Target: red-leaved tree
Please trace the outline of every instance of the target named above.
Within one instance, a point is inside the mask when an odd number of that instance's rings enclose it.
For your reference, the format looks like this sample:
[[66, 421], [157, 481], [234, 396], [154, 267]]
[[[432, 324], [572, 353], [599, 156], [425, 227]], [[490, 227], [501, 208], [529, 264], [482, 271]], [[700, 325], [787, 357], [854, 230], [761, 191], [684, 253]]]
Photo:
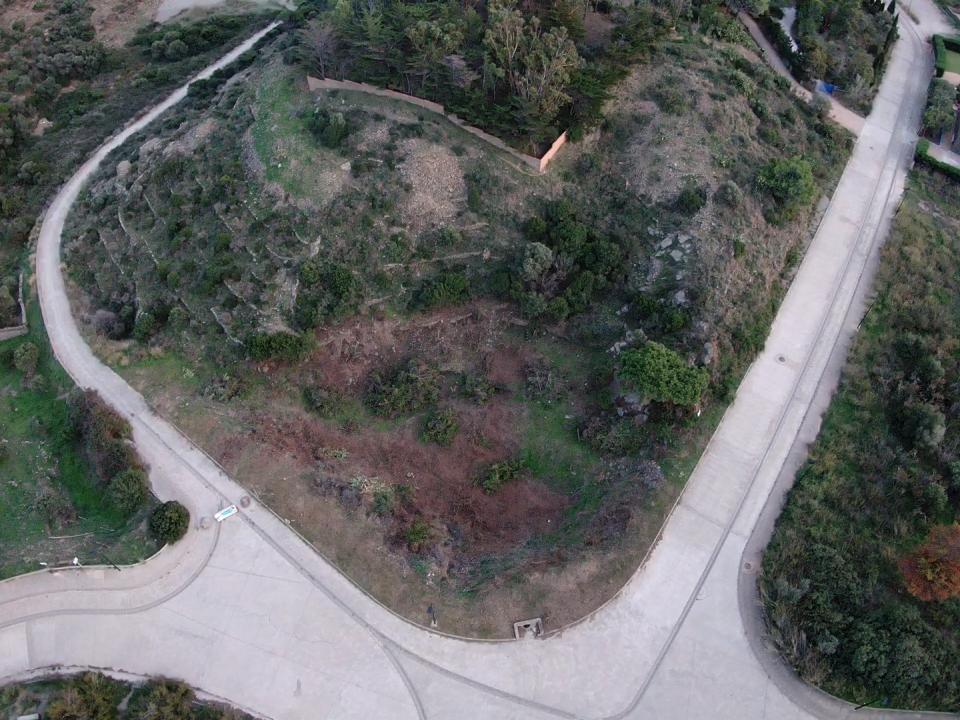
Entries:
[[960, 597], [960, 524], [935, 526], [931, 531], [926, 542], [913, 553], [900, 560], [899, 565], [908, 591], [917, 598], [926, 601], [940, 601], [955, 597]]

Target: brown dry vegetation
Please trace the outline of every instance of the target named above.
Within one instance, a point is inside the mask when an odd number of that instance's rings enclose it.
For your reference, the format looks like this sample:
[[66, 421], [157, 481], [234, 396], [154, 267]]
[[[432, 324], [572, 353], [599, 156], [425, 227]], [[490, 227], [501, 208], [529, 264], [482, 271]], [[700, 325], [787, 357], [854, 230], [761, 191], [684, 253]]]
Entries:
[[[737, 380], [763, 339], [780, 291], [809, 235], [813, 207], [783, 225], [765, 220], [766, 199], [753, 191], [754, 173], [768, 158], [801, 153], [814, 160], [820, 188], [829, 193], [848, 143], [734, 48], [711, 46], [695, 38], [669, 43], [656, 62], [636, 70], [617, 92], [602, 129], [563, 150], [547, 176], [534, 177], [447, 121], [396, 102], [344, 93], [308, 98], [300, 78], [269, 56], [207, 104], [190, 103], [151, 140], [141, 137], [102, 170], [76, 215], [66, 249], [68, 263], [86, 296], [77, 306], [96, 350], [225, 466], [228, 471], [386, 605], [422, 623], [429, 604], [441, 613], [441, 628], [456, 633], [503, 636], [517, 617], [544, 615], [553, 628], [584, 616], [612, 595], [641, 562]], [[623, 267], [585, 313], [560, 323], [532, 325], [513, 300], [492, 289], [492, 275], [511, 268], [525, 240], [522, 224], [558, 196], [567, 198], [598, 231], [623, 243]], [[710, 371], [716, 387], [700, 422], [676, 407], [655, 408], [649, 422], [619, 417], [612, 403], [610, 346], [638, 333], [661, 340]], [[252, 363], [235, 355], [247, 332], [295, 327], [301, 268], [308, 257], [345, 266], [358, 289], [354, 303], [307, 330], [314, 347], [303, 361]], [[371, 377], [412, 359], [439, 375], [439, 389], [431, 407], [380, 418], [367, 400]], [[169, 311], [139, 342], [105, 340], [101, 317], [117, 317], [123, 306]], [[472, 298], [438, 309], [415, 309], [419, 290], [443, 272], [465, 276]], [[305, 130], [303, 116], [315, 106], [346, 116], [352, 129], [338, 149], [323, 146]], [[433, 409], [453, 411], [461, 428], [448, 448], [421, 441], [422, 428]], [[496, 494], [486, 494], [476, 482], [492, 463], [523, 457], [528, 469]], [[337, 395], [336, 409], [312, 414], [302, 395], [315, 387]], [[485, 404], [464, 396], [464, 375], [500, 388]], [[676, 198], [689, 182], [703, 189], [704, 205], [692, 211], [680, 207]], [[720, 190], [734, 183], [733, 203], [720, 199]], [[412, 530], [426, 531], [429, 540], [411, 539]]]

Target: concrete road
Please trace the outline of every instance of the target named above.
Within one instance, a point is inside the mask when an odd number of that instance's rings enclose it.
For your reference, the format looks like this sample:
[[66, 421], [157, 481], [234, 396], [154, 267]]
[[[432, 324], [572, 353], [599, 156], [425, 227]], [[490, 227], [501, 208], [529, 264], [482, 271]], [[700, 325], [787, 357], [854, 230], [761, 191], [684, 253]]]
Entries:
[[[274, 718], [441, 718], [446, 719], [663, 718], [835, 718], [853, 715], [853, 707], [804, 686], [763, 645], [753, 587], [758, 558], [782, 494], [829, 398], [857, 321], [910, 161], [930, 67], [929, 52], [919, 36], [944, 29], [930, 0], [913, 0], [924, 7], [922, 30], [906, 21], [878, 97], [824, 219], [777, 316], [765, 349], [751, 368], [696, 469], [649, 560], [603, 609], [549, 639], [518, 642], [476, 642], [430, 632], [404, 621], [373, 601], [295, 534], [286, 523], [255, 502], [220, 527], [192, 528], [184, 540], [146, 563], [120, 572], [99, 568], [29, 575], [0, 583], [0, 680], [56, 665], [105, 667], [175, 677], [263, 716]], [[60, 269], [59, 244], [64, 219], [80, 189], [105, 155], [185, 95], [183, 89], [107, 143], [59, 193], [43, 222], [37, 248], [37, 277], [41, 304], [54, 352], [80, 386], [95, 388], [132, 422], [137, 447], [150, 466], [151, 480], [160, 498], [180, 498], [199, 520], [246, 493], [176, 429], [150, 411], [142, 397], [90, 353], [71, 315]]]

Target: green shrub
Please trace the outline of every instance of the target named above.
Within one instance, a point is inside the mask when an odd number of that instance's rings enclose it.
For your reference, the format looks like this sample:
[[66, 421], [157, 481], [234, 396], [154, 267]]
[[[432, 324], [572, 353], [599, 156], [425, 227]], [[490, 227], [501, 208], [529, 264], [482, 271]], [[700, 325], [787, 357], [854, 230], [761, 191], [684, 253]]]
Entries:
[[[198, 711], [195, 705], [196, 697], [192, 689], [184, 683], [166, 679], [149, 681], [144, 688], [147, 692], [143, 700], [145, 711], [142, 715], [131, 712], [132, 717], [152, 718], [150, 720], [200, 720], [206, 715]], [[227, 720], [225, 715], [222, 720]]]
[[395, 503], [394, 493], [388, 488], [381, 488], [374, 491], [372, 497], [372, 509], [373, 513], [379, 516], [386, 516], [392, 514], [394, 509]]
[[64, 527], [76, 521], [77, 517], [76, 510], [68, 497], [60, 490], [49, 489], [39, 493], [33, 504], [34, 509], [43, 516], [48, 526], [52, 528], [59, 528]]
[[189, 527], [190, 515], [186, 507], [176, 501], [167, 501], [158, 506], [151, 515], [149, 523], [149, 529], [154, 538], [161, 544], [173, 544], [182, 538], [186, 533]]
[[486, 494], [495, 494], [506, 484], [520, 478], [526, 468], [525, 463], [519, 459], [511, 459], [493, 463], [478, 479], [478, 483]]
[[404, 533], [404, 538], [409, 548], [415, 552], [422, 550], [426, 544], [430, 541], [433, 536], [433, 531], [429, 523], [419, 518], [412, 521]]
[[469, 299], [469, 285], [466, 275], [461, 272], [445, 272], [437, 276], [423, 281], [411, 300], [410, 305], [412, 309], [430, 309], [463, 303]]
[[148, 496], [148, 482], [146, 472], [140, 468], [130, 468], [117, 474], [110, 482], [107, 489], [107, 495], [111, 504], [125, 514], [133, 514], [143, 506]]
[[26, 341], [19, 345], [15, 350], [13, 356], [14, 367], [29, 378], [35, 374], [39, 358], [39, 349], [37, 345], [30, 341]]
[[697, 213], [707, 203], [707, 192], [705, 187], [692, 180], [688, 180], [681, 189], [674, 201], [674, 207], [677, 211], [691, 216]]
[[138, 316], [133, 328], [133, 337], [139, 342], [144, 343], [152, 337], [156, 333], [158, 325], [156, 318], [152, 313], [145, 311]]
[[944, 131], [952, 131], [957, 115], [955, 107], [957, 91], [951, 84], [944, 80], [935, 78], [930, 82], [925, 109], [923, 116], [923, 126], [934, 138], [939, 137]]
[[942, 77], [945, 71], [947, 58], [946, 53], [946, 49], [943, 36], [935, 34], [932, 38], [935, 58], [935, 74], [937, 78]]
[[745, 255], [746, 251], [746, 244], [742, 237], [737, 237], [733, 239], [733, 252], [734, 258], [739, 259]]
[[411, 360], [387, 372], [374, 371], [371, 375], [365, 395], [365, 399], [368, 405], [375, 413], [387, 417], [395, 417], [399, 415], [418, 412], [435, 403], [439, 395], [439, 377], [437, 372], [428, 366], [415, 360]]
[[739, 186], [732, 180], [727, 180], [718, 187], [714, 194], [714, 199], [719, 203], [731, 208], [735, 208], [739, 206], [743, 199], [743, 193]]
[[900, 429], [904, 436], [917, 447], [930, 452], [936, 452], [943, 441], [946, 431], [946, 418], [939, 408], [930, 403], [920, 402], [909, 402], [898, 412], [901, 422]]
[[624, 351], [621, 356], [620, 375], [631, 387], [648, 399], [658, 402], [667, 402], [682, 406], [692, 406], [699, 402], [709, 382], [709, 374], [705, 369], [691, 367], [674, 351], [657, 342], [647, 342], [642, 348]]
[[306, 115], [305, 125], [316, 141], [325, 147], [332, 149], [337, 149], [341, 147], [351, 131], [348, 121], [342, 113], [331, 111], [324, 107], [318, 107]]
[[810, 203], [817, 191], [810, 162], [799, 156], [790, 158], [776, 159], [770, 161], [762, 167], [757, 176], [756, 183], [759, 190], [769, 196], [776, 204], [778, 218], [785, 219], [792, 217], [799, 208]]
[[434, 443], [443, 447], [449, 447], [459, 430], [459, 422], [456, 414], [451, 408], [431, 412], [427, 417], [421, 433], [421, 439], [425, 442]]
[[50, 720], [115, 720], [119, 717], [118, 706], [127, 692], [122, 683], [99, 673], [88, 672], [75, 679], [70, 681], [70, 686], [50, 703], [43, 716]]
[[465, 374], [462, 379], [462, 392], [464, 396], [478, 403], [484, 403], [488, 401], [496, 394], [497, 390], [496, 386], [484, 377], [479, 375]]
[[924, 139], [920, 139], [917, 144], [915, 156], [918, 162], [938, 171], [955, 180], [960, 180], [960, 168], [947, 163], [942, 162], [933, 157], [929, 153], [929, 148], [930, 144], [929, 140]]
[[342, 394], [335, 390], [316, 385], [310, 385], [303, 388], [303, 398], [307, 408], [323, 418], [332, 418], [341, 410], [344, 404], [344, 398]]
[[674, 115], [684, 115], [691, 109], [691, 94], [678, 84], [672, 81], [667, 80], [662, 82], [652, 91], [652, 98], [664, 113]]
[[277, 332], [263, 332], [251, 334], [247, 340], [247, 349], [253, 359], [260, 361], [271, 359], [293, 362], [300, 360], [306, 355], [311, 346], [310, 337], [304, 333], [300, 334], [283, 331]]

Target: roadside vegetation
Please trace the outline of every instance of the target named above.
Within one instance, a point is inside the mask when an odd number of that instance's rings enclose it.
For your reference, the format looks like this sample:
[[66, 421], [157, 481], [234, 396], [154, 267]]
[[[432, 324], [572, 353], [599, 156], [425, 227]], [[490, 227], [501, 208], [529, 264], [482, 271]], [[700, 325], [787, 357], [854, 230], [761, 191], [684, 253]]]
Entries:
[[[547, 175], [537, 175], [441, 116], [395, 100], [348, 92], [306, 93], [306, 36], [330, 24], [336, 55], [373, 74], [329, 17], [305, 5], [259, 54], [190, 98], [163, 122], [119, 149], [94, 178], [69, 220], [64, 248], [82, 327], [98, 352], [245, 484], [379, 599], [420, 622], [430, 603], [457, 632], [501, 635], [512, 617], [546, 614], [557, 624], [581, 617], [615, 592], [641, 559], [745, 368], [758, 349], [817, 218], [817, 201], [831, 192], [849, 148], [849, 138], [794, 96], [748, 47], [733, 18], [720, 6], [701, 6], [701, 23], [648, 6], [632, 11], [586, 9], [584, 35], [565, 30], [581, 58], [606, 63], [627, 42], [635, 65], [620, 67], [593, 130], [565, 148]], [[390, 41], [385, 81], [409, 91], [452, 92], [442, 56], [426, 76], [413, 70], [412, 49]], [[534, 5], [517, 11], [479, 5], [468, 67], [482, 67], [484, 40], [502, 12], [524, 33], [561, 33]], [[535, 137], [508, 90], [478, 83], [472, 90], [527, 139]], [[393, 33], [425, 30], [408, 3], [382, 3], [379, 21]], [[428, 2], [420, 6], [428, 26], [456, 10]], [[464, 121], [485, 125], [483, 114], [464, 105]]]
[[875, 301], [854, 344], [840, 388], [828, 412], [808, 462], [799, 474], [764, 560], [761, 588], [772, 638], [804, 678], [828, 691], [857, 703], [957, 712], [960, 708], [960, 534], [957, 512], [960, 496], [960, 380], [957, 349], [960, 345], [960, 222], [960, 188], [954, 178], [920, 168], [913, 175], [882, 256]]
[[[889, 54], [898, 35], [898, 20], [895, 2], [885, 3], [881, 0], [845, 0], [830, 3], [819, 0], [799, 0], [795, 3], [778, 3], [770, 7], [769, 14], [760, 17], [760, 24], [799, 81], [822, 80], [837, 87], [837, 99], [859, 112], [868, 113], [880, 82]], [[791, 33], [798, 47], [796, 52], [781, 24], [785, 9], [796, 10]]]
[[[98, 36], [93, 23], [93, 7], [83, 0], [60, 0], [49, 3], [8, 3], [0, 12], [4, 22], [0, 29], [0, 327], [19, 324], [18, 279], [27, 269], [31, 232], [53, 192], [106, 136], [231, 44], [267, 21], [263, 15], [228, 16], [163, 27], [148, 24], [134, 34], [126, 15], [113, 25], [100, 21]], [[29, 310], [30, 335], [0, 343], [0, 504], [6, 521], [0, 527], [0, 578], [49, 565], [69, 564], [75, 556], [81, 563], [130, 563], [154, 553], [158, 545], [177, 538], [185, 509], [174, 523], [158, 523], [154, 533], [149, 518], [157, 503], [149, 492], [146, 472], [129, 443], [130, 426], [93, 395], [77, 393], [50, 353], [35, 303]], [[28, 281], [24, 293], [29, 304], [31, 293]], [[119, 46], [120, 36], [132, 42]]]
[[[47, 566], [68, 565], [75, 556], [84, 564], [132, 563], [155, 553], [158, 546], [148, 531], [147, 519], [156, 502], [149, 493], [143, 468], [127, 440], [130, 430], [128, 423], [105, 406], [95, 395], [71, 394], [72, 384], [51, 355], [43, 332], [33, 329], [29, 335], [0, 344], [0, 502], [5, 520], [0, 525], [0, 579]], [[33, 306], [30, 319], [35, 328], [40, 326], [39, 311]]]
[[0, 687], [0, 715], [13, 718], [35, 714], [49, 720], [152, 720], [160, 718], [164, 720], [248, 720], [250, 716], [231, 708], [212, 702], [199, 700], [190, 687], [178, 681], [163, 679], [153, 679], [143, 682], [134, 682], [117, 680], [98, 672], [89, 672], [78, 675], [63, 677], [54, 677]]

